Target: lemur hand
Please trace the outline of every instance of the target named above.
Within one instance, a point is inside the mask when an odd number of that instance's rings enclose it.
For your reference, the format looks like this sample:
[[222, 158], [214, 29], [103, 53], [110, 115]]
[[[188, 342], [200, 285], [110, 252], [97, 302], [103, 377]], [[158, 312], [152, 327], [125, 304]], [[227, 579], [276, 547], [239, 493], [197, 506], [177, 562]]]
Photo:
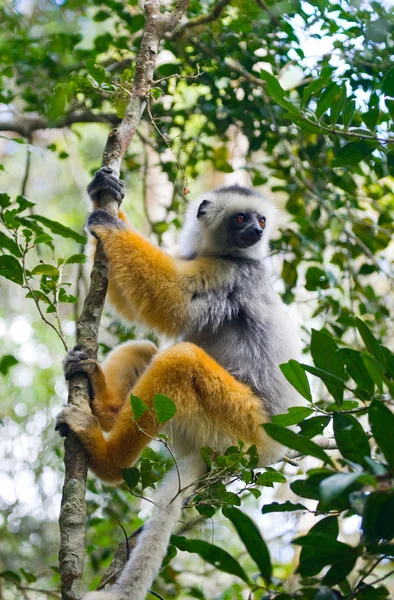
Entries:
[[101, 209], [96, 209], [91, 213], [89, 215], [87, 221], [86, 228], [94, 237], [98, 238], [100, 237], [97, 231], [96, 232], [96, 227], [104, 227], [112, 229], [125, 229], [126, 227], [124, 221], [115, 217], [111, 215], [106, 211]]
[[124, 190], [124, 183], [115, 176], [112, 169], [107, 167], [103, 167], [96, 172], [93, 179], [87, 188], [89, 195], [95, 206], [99, 205], [101, 192], [107, 193], [113, 197], [118, 203], [120, 205], [125, 195]]
[[[98, 368], [98, 364], [95, 360], [89, 359], [87, 354], [83, 351], [81, 346], [77, 345], [71, 350], [67, 354], [62, 363], [65, 377], [66, 380], [70, 380], [75, 373], [85, 373], [89, 379], [89, 391], [90, 397], [92, 400], [93, 391], [93, 387], [91, 384], [91, 378], [93, 374]], [[68, 404], [57, 417], [55, 429], [62, 437], [66, 437], [70, 430], [70, 424], [66, 417], [80, 410], [76, 407]]]
[[82, 350], [82, 346], [76, 345], [73, 349], [69, 351], [64, 359], [62, 364], [66, 381], [67, 380], [70, 380], [75, 373], [84, 373], [88, 375], [98, 368], [98, 363], [94, 360], [89, 358], [86, 352]]

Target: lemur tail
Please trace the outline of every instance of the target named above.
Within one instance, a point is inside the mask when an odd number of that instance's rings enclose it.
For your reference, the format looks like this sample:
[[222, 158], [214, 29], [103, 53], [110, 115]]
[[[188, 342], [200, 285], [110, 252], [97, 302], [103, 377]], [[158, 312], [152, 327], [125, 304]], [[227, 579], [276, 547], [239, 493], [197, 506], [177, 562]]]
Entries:
[[193, 487], [187, 487], [183, 493], [177, 495], [179, 488], [179, 475], [182, 489], [196, 481], [205, 471], [206, 467], [199, 455], [191, 454], [178, 460], [178, 469], [172, 469], [165, 478], [158, 493], [160, 497], [158, 511], [148, 522], [144, 527], [136, 546], [117, 583], [108, 590], [89, 593], [83, 596], [82, 600], [144, 600], [160, 568], [166, 554], [171, 534], [176, 523], [180, 517], [182, 508], [183, 498], [189, 496], [193, 491]]

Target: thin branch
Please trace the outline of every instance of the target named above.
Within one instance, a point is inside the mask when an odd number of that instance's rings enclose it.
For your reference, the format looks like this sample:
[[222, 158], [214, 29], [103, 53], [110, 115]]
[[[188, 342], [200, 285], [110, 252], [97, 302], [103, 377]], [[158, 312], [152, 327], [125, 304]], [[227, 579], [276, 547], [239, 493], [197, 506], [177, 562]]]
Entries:
[[169, 39], [176, 38], [182, 36], [187, 30], [204, 25], [213, 21], [217, 20], [220, 16], [225, 7], [230, 4], [230, 0], [218, 0], [214, 5], [212, 10], [208, 13], [191, 19], [180, 26], [179, 26], [177, 30], [168, 34], [167, 34], [166, 38]]
[[31, 162], [31, 151], [29, 146], [27, 146], [26, 149], [26, 159], [24, 176], [22, 181], [21, 188], [21, 195], [24, 196], [26, 195], [26, 190], [30, 172]]
[[[266, 82], [248, 71], [239, 63], [235, 60], [231, 58], [226, 58], [225, 61], [226, 65], [232, 70], [238, 73], [245, 79], [256, 86], [261, 88], [265, 88]], [[313, 77], [309, 77], [297, 82], [292, 85], [292, 89], [295, 89], [309, 83], [313, 81]]]
[[108, 124], [113, 126], [119, 124], [120, 120], [115, 113], [109, 113], [99, 114], [88, 112], [71, 112], [65, 116], [54, 121], [49, 121], [42, 117], [28, 117], [22, 116], [6, 121], [0, 120], [0, 131], [13, 132], [27, 138], [35, 131], [56, 128], [61, 128], [68, 127], [76, 123], [101, 123]]
[[52, 322], [48, 320], [42, 311], [39, 300], [36, 295], [34, 288], [30, 285], [28, 272], [26, 266], [26, 256], [31, 247], [30, 248], [27, 241], [24, 248], [21, 247], [19, 243], [17, 232], [15, 232], [14, 236], [14, 240], [18, 247], [21, 254], [21, 262], [23, 278], [24, 282], [22, 286], [23, 288], [28, 290], [35, 304], [41, 318], [45, 324], [54, 330], [62, 342], [67, 353], [68, 347], [62, 328], [58, 329]]

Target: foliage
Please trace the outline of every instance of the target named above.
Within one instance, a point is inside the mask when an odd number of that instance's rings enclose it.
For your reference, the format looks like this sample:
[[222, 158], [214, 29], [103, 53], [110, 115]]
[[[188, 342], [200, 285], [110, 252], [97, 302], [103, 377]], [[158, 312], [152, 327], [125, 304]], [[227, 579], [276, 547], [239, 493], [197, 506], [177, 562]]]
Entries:
[[[282, 1], [229, 2], [209, 21], [200, 23], [200, 15], [212, 15], [214, 2], [192, 0], [186, 22], [175, 35], [167, 36], [138, 141], [133, 143], [124, 161], [124, 175], [134, 185], [136, 173], [146, 176], [148, 149], [173, 186], [173, 195], [162, 216], [151, 217], [145, 205], [149, 228], [159, 241], [180, 226], [185, 205], [184, 187], [195, 191], [210, 182], [207, 173], [229, 178], [235, 172], [282, 203], [287, 218], [273, 242], [271, 256], [282, 277], [278, 288], [285, 303], [297, 308], [303, 323], [306, 356], [302, 363], [293, 360], [281, 367], [283, 374], [305, 399], [305, 405], [273, 418], [265, 427], [267, 434], [290, 449], [284, 463], [258, 470], [256, 450], [240, 443], [220, 456], [211, 448], [201, 449], [210, 473], [188, 505], [202, 519], [213, 519], [221, 512], [232, 527], [226, 549], [214, 541], [175, 535], [156, 588], [166, 596], [209, 598], [209, 591], [191, 584], [179, 588], [179, 556], [198, 555], [214, 569], [233, 576], [221, 598], [241, 598], [246, 589], [255, 598], [286, 600], [292, 598], [378, 600], [390, 597], [389, 576], [393, 571], [394, 507], [393, 381], [392, 324], [394, 177], [394, 68], [392, 64], [394, 13], [387, 2]], [[63, 3], [33, 2], [31, 14], [20, 14], [11, 2], [0, 7], [3, 28], [0, 39], [0, 102], [10, 111], [0, 118], [0, 128], [30, 155], [40, 150], [65, 165], [73, 148], [64, 144], [60, 135], [49, 144], [37, 133], [44, 127], [69, 126], [80, 138], [81, 156], [87, 153], [88, 123], [105, 121], [113, 125], [123, 113], [144, 22], [143, 9], [138, 1], [89, 0], [84, 3], [68, 0]], [[27, 198], [22, 180], [20, 193], [0, 193], [0, 284], [5, 290], [22, 290], [27, 311], [30, 303], [68, 345], [62, 324], [67, 306], [79, 299], [67, 280], [73, 265], [83, 263], [83, 210], [75, 221], [66, 211], [51, 219], [36, 192]], [[130, 497], [148, 494], [173, 461], [157, 450], [147, 449], [139, 465], [124, 471], [125, 487], [108, 491], [92, 480], [89, 484], [90, 537], [87, 549], [92, 573], [98, 574], [108, 563], [117, 538], [114, 525], [126, 519], [131, 530], [141, 524], [137, 514], [129, 516]], [[293, 534], [290, 547], [301, 549], [286, 565], [261, 533], [256, 504], [263, 493], [262, 520], [287, 515], [291, 523], [302, 522], [303, 534]], [[7, 586], [34, 586], [36, 576], [21, 558], [22, 568], [7, 552], [0, 554]], [[158, 423], [172, 418], [175, 408], [169, 398], [157, 396], [154, 408]], [[9, 378], [20, 360], [7, 348], [0, 358], [0, 378]], [[136, 422], [147, 408], [135, 396], [131, 400]], [[344, 534], [345, 524], [359, 520], [359, 530], [350, 538]], [[265, 502], [266, 495], [274, 486], [284, 501]], [[232, 154], [232, 148], [244, 147], [240, 170]], [[57, 585], [57, 578], [44, 572], [43, 585]], [[112, 323], [108, 327], [118, 340], [126, 335]], [[22, 179], [32, 178], [28, 160]], [[99, 166], [91, 159], [85, 161], [86, 170]], [[160, 445], [170, 448], [165, 436]], [[7, 156], [2, 171], [7, 176]]]

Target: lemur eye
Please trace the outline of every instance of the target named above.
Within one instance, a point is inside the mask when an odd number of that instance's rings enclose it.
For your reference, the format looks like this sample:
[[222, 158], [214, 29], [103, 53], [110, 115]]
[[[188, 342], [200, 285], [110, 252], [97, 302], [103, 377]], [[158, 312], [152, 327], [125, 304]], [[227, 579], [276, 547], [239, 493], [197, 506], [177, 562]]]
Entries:
[[244, 213], [239, 213], [236, 217], [236, 219], [237, 223], [242, 224], [244, 222], [246, 217]]
[[263, 228], [264, 228], [266, 224], [266, 220], [265, 217], [261, 217], [259, 221], [259, 223], [262, 229]]

